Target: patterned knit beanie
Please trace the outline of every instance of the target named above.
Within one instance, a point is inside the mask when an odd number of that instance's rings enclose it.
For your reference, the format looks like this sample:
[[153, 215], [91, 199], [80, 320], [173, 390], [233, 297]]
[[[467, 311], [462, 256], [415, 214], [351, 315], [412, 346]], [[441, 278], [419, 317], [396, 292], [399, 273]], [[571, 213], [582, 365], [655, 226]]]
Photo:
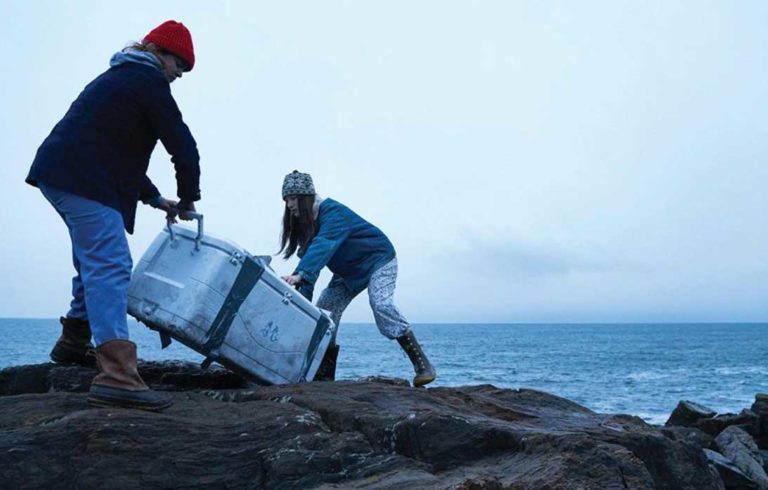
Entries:
[[144, 41], [153, 43], [161, 49], [179, 57], [185, 61], [188, 65], [188, 71], [191, 71], [195, 63], [195, 58], [191, 35], [189, 30], [181, 23], [173, 20], [168, 20], [152, 30], [144, 37]]
[[296, 169], [293, 172], [285, 176], [282, 189], [282, 194], [284, 200], [287, 195], [313, 195], [316, 193], [312, 179], [310, 174], [298, 172]]

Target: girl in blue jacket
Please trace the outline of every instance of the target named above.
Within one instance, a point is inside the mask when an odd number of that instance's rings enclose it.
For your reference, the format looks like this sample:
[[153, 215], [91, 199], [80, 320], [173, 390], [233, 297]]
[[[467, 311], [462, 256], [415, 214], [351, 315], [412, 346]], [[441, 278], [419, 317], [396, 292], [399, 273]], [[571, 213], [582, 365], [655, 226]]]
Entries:
[[[285, 207], [281, 240], [281, 251], [286, 259], [296, 253], [301, 259], [295, 272], [282, 278], [311, 301], [315, 283], [321, 270], [327, 266], [334, 274], [327, 288], [321, 294], [316, 306], [331, 312], [334, 323], [338, 326], [343, 313], [354, 297], [367, 288], [371, 307], [379, 330], [387, 338], [396, 339], [411, 360], [415, 371], [414, 386], [421, 386], [434, 381], [436, 373], [420, 346], [408, 322], [393, 302], [397, 275], [397, 261], [394, 247], [384, 233], [339, 202], [317, 195], [310, 175], [295, 171], [285, 177], [282, 190]], [[339, 348], [334, 337], [314, 380], [333, 380]]]
[[[93, 405], [160, 410], [172, 404], [171, 397], [149, 390], [137, 372], [136, 345], [129, 341], [127, 322], [127, 291], [133, 264], [124, 230], [132, 234], [137, 201], [142, 201], [166, 212], [172, 221], [178, 210], [194, 211], [194, 201], [199, 200], [199, 157], [196, 144], [171, 94], [170, 83], [192, 69], [195, 61], [191, 35], [182, 23], [167, 21], [151, 31], [144, 40], [112, 56], [109, 69], [87, 85], [39, 148], [26, 181], [39, 189], [66, 223], [72, 244], [73, 262], [77, 274], [73, 279], [71, 309], [62, 319], [62, 334], [51, 352], [51, 358], [58, 363], [89, 365], [97, 364], [100, 372], [93, 381], [88, 400]], [[178, 202], [163, 198], [146, 174], [150, 156], [159, 138], [172, 157], [176, 172]], [[90, 343], [92, 335], [96, 348]]]

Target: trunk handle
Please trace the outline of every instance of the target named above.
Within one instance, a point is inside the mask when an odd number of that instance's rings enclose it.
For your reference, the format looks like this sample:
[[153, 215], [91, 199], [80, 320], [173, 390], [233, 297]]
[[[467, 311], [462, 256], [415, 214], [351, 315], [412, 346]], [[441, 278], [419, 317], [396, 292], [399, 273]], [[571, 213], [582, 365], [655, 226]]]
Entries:
[[[195, 250], [198, 251], [200, 250], [200, 243], [202, 239], [204, 232], [204, 225], [203, 214], [195, 212], [187, 211], [180, 211], [179, 213], [180, 217], [182, 215], [186, 218], [190, 218], [197, 221], [197, 235], [195, 239]], [[167, 227], [170, 237], [172, 243], [175, 239], [175, 234], [173, 230], [172, 224], [170, 220], [167, 220]]]

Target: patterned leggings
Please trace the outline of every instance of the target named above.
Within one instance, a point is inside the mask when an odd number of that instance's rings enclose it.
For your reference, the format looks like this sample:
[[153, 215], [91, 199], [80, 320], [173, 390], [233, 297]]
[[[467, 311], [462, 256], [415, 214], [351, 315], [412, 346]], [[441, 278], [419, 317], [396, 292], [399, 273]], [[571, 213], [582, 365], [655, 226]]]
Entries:
[[[393, 302], [398, 269], [396, 257], [374, 272], [370, 279], [368, 286], [369, 299], [376, 323], [382, 335], [392, 339], [400, 337], [408, 332], [409, 324], [407, 320], [400, 312]], [[338, 326], [344, 311], [356, 295], [350, 292], [341, 280], [332, 280], [328, 287], [322, 292], [317, 303], [317, 307], [330, 311], [332, 320]]]

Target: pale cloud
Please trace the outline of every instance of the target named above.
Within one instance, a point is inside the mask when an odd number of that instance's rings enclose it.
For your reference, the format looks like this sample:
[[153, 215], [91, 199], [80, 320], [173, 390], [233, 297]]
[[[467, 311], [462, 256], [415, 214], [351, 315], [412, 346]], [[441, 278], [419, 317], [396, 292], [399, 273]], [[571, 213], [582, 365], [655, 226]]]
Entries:
[[473, 237], [466, 240], [460, 250], [452, 250], [437, 254], [444, 264], [452, 263], [466, 271], [476, 272], [477, 268], [473, 261], [462, 260], [461, 258], [474, 257], [494, 265], [484, 272], [497, 278], [505, 277], [518, 282], [526, 282], [540, 278], [559, 277], [583, 273], [599, 273], [622, 268], [627, 269], [625, 265], [610, 262], [607, 257], [578, 257], [573, 250], [556, 248], [552, 246], [517, 243], [510, 241], [485, 241]]

